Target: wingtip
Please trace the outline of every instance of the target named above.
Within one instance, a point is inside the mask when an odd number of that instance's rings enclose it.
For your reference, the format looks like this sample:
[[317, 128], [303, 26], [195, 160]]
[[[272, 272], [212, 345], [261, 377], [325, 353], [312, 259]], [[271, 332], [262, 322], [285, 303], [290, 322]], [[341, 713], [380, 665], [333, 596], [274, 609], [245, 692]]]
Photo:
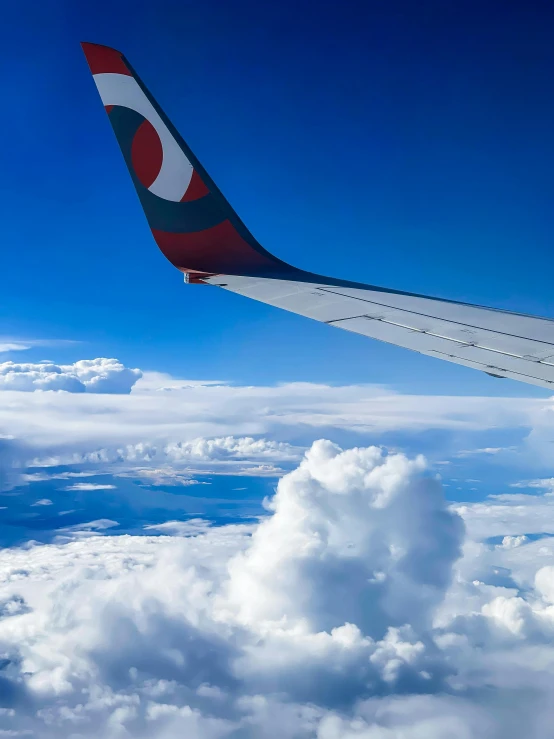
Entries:
[[91, 51], [95, 49], [103, 49], [109, 52], [117, 53], [121, 56], [123, 56], [122, 52], [112, 47], [106, 45], [85, 41], [81, 41], [80, 44], [86, 56], [88, 51]]
[[111, 72], [129, 75], [130, 73], [125, 61], [123, 53], [115, 48], [100, 44], [89, 42], [81, 42], [81, 46], [86, 59], [93, 75], [101, 73]]

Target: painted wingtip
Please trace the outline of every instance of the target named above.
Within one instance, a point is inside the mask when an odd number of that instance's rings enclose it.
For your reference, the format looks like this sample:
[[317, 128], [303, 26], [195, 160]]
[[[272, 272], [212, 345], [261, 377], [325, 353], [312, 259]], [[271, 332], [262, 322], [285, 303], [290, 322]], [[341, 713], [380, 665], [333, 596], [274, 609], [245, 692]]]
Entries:
[[124, 56], [122, 52], [109, 46], [88, 42], [81, 42], [82, 49], [89, 66], [92, 74], [109, 73], [121, 73], [129, 75], [130, 73], [124, 60]]
[[106, 45], [85, 41], [80, 42], [80, 43], [83, 50], [85, 54], [92, 49], [103, 49], [123, 56], [122, 52], [112, 47]]

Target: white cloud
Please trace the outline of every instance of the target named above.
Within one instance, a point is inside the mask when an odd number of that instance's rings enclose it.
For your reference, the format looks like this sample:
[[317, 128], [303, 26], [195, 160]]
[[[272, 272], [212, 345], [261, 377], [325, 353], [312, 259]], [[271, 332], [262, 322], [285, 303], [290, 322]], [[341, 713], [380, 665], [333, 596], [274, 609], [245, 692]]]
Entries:
[[64, 480], [76, 478], [83, 478], [102, 475], [106, 473], [90, 470], [92, 471], [78, 471], [50, 473], [50, 471], [28, 472], [22, 475], [22, 480], [27, 483], [50, 481], [51, 480]]
[[129, 477], [147, 484], [158, 486], [168, 485], [171, 486], [191, 486], [201, 484], [211, 484], [207, 482], [191, 478], [191, 471], [183, 472], [173, 467], [155, 467], [151, 468], [138, 466], [127, 470], [114, 470], [113, 474], [118, 477]]
[[184, 536], [188, 536], [203, 533], [207, 533], [210, 529], [210, 523], [202, 519], [190, 519], [186, 521], [169, 521], [159, 524], [147, 525], [143, 528], [147, 531], [158, 531], [167, 534]]
[[234, 476], [251, 477], [279, 477], [286, 473], [287, 470], [277, 466], [269, 464], [262, 465], [242, 466], [239, 468], [230, 468], [226, 471], [220, 471], [219, 474], [226, 474]]
[[107, 490], [111, 490], [116, 488], [117, 486], [110, 484], [86, 483], [76, 483], [67, 487], [63, 488], [68, 491], [92, 491]]
[[127, 368], [115, 359], [98, 358], [91, 360], [80, 360], [70, 365], [58, 365], [50, 362], [26, 363], [5, 362], [0, 364], [0, 390], [12, 390], [28, 392], [43, 390], [65, 391], [71, 393], [129, 393], [142, 374], [140, 370]]
[[[58, 528], [55, 540], [57, 545], [65, 545], [69, 542], [82, 541], [86, 539], [93, 538], [110, 530], [119, 527], [118, 522], [108, 518], [102, 518], [82, 523]], [[74, 512], [73, 510], [59, 512], [59, 516], [63, 516]], [[100, 553], [97, 553], [96, 556], [99, 564]]]
[[0, 336], [0, 353], [3, 353], [19, 351], [25, 351], [35, 347], [54, 346], [76, 344], [77, 342], [69, 340], [36, 339], [30, 338], [17, 338], [6, 336]]
[[463, 517], [473, 539], [484, 539], [490, 537], [510, 535], [515, 536], [522, 534], [545, 534], [554, 533], [554, 495], [545, 495], [506, 494], [497, 496], [491, 496], [483, 502], [455, 504], [453, 508]]
[[38, 500], [32, 504], [33, 507], [38, 506], [49, 506], [53, 504], [52, 500], [45, 498]]
[[22, 351], [30, 349], [30, 345], [20, 342], [0, 340], [0, 351], [1, 353], [17, 351]]
[[[359, 704], [356, 718], [341, 717], [335, 714], [324, 717], [318, 728], [317, 739], [489, 739], [493, 736], [500, 736], [494, 732], [497, 727], [489, 715], [475, 702], [460, 697], [424, 695], [415, 695], [410, 697], [367, 700]], [[516, 735], [505, 733], [502, 737], [511, 737]]]
[[511, 484], [510, 487], [528, 489], [539, 489], [554, 490], [554, 477], [546, 478], [516, 482]]
[[226, 460], [230, 458], [241, 459], [269, 459], [274, 458], [279, 460], [288, 459], [293, 460], [298, 458], [298, 450], [285, 443], [249, 437], [236, 438], [232, 436], [210, 439], [200, 438], [187, 442], [179, 442], [167, 445], [164, 449], [164, 455], [168, 460], [176, 462], [183, 460], [190, 461], [211, 461], [219, 459]]
[[[304, 619], [314, 631], [335, 629], [347, 623], [355, 623], [373, 638], [383, 638], [388, 627], [411, 623], [421, 627], [427, 622], [429, 612], [448, 584], [452, 562], [457, 557], [463, 534], [461, 519], [446, 510], [439, 484], [435, 481], [418, 477], [426, 465], [422, 457], [411, 461], [402, 455], [386, 456], [377, 446], [343, 452], [330, 442], [318, 441], [309, 450], [298, 468], [280, 481], [276, 495], [268, 505], [273, 514], [255, 531], [250, 548], [231, 564], [229, 600], [236, 605], [242, 622], [250, 625], [285, 618], [293, 624]], [[310, 587], [305, 584], [306, 572], [310, 573]]]
[[499, 454], [503, 452], [507, 452], [514, 451], [515, 447], [489, 447], [466, 450], [461, 450], [455, 455], [460, 458], [464, 457], [468, 457], [480, 455], [495, 455]]
[[[186, 441], [163, 443], [146, 442], [97, 449], [93, 451], [65, 453], [27, 459], [27, 468], [44, 468], [65, 465], [83, 465], [99, 467], [104, 473], [109, 470], [115, 476], [139, 479], [155, 484], [186, 485], [199, 484], [191, 475], [214, 474], [263, 477], [279, 477], [286, 471], [272, 463], [272, 459], [287, 462], [299, 459], [302, 450], [286, 443], [260, 438], [227, 436], [218, 438], [199, 438]], [[25, 475], [24, 479], [29, 482], [48, 479], [64, 479], [69, 473], [49, 475], [43, 471]], [[65, 488], [66, 490], [109, 489], [106, 485], [90, 487], [90, 483], [78, 483]]]
[[526, 535], [512, 536], [507, 535], [503, 537], [501, 544], [497, 546], [507, 549], [516, 547], [521, 546], [529, 541], [528, 537]]

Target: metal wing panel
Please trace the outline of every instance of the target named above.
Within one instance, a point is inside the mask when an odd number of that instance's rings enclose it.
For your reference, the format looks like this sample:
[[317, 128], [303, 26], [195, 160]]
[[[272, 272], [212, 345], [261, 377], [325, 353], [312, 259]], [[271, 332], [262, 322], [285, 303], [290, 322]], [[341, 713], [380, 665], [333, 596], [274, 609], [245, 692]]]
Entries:
[[325, 291], [318, 285], [297, 281], [229, 276], [221, 275], [216, 277], [206, 279], [205, 281], [223, 287], [228, 290], [265, 303], [323, 322], [329, 322], [358, 315], [368, 309], [353, 298], [348, 298]]
[[423, 317], [437, 318], [475, 328], [481, 328], [547, 343], [554, 345], [554, 321], [546, 319], [461, 303], [383, 290], [340, 287], [329, 285], [321, 285], [326, 291], [364, 303], [369, 303], [383, 307], [391, 307], [417, 314]]
[[507, 377], [550, 389], [554, 389], [554, 322], [546, 319], [424, 297], [396, 293], [383, 290], [340, 287], [331, 284], [273, 279], [224, 276], [211, 278], [209, 281], [241, 294], [295, 313], [382, 341], [502, 377]]
[[410, 349], [431, 356], [440, 356], [440, 358], [478, 368], [488, 373], [503, 376], [516, 375], [521, 379], [525, 377], [532, 377], [546, 386], [554, 383], [554, 366], [492, 351], [476, 346], [466, 345], [441, 337], [415, 331], [373, 319], [355, 318], [339, 322], [335, 325], [363, 335]]
[[506, 378], [545, 388], [552, 391], [554, 388], [554, 372], [553, 375], [553, 380], [545, 380], [529, 374], [519, 373], [511, 371], [504, 371], [491, 368], [482, 363], [464, 359], [451, 355], [442, 354], [439, 352], [429, 355], [454, 363], [491, 374], [496, 377]]

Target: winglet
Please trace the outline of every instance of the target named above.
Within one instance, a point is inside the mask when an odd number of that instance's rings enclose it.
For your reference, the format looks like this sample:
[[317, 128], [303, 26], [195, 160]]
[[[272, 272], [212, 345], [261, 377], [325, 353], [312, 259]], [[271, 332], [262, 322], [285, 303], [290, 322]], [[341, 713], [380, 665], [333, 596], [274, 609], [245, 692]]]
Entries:
[[103, 103], [107, 112], [155, 240], [163, 253], [174, 266], [191, 277], [193, 283], [214, 274], [279, 276], [290, 275], [294, 269], [269, 253], [254, 239], [145, 86], [122, 53], [110, 47], [84, 42], [82, 47]]

